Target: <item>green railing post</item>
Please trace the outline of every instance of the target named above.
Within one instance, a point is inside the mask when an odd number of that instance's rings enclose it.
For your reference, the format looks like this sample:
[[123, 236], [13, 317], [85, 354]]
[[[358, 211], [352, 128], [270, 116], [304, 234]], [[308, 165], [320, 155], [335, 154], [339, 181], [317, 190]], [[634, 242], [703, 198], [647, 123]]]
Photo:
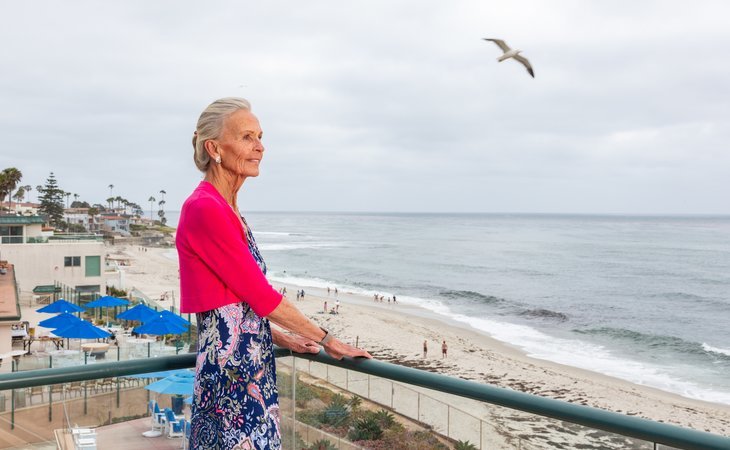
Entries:
[[11, 392], [11, 430], [13, 430], [15, 425], [14, 421], [15, 411], [15, 392], [14, 388]]

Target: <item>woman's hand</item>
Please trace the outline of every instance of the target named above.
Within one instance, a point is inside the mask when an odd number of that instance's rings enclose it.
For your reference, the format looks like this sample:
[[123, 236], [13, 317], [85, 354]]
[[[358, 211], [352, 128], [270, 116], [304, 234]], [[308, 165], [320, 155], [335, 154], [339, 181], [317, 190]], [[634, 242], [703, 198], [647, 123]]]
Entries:
[[290, 336], [286, 346], [286, 347], [292, 351], [298, 353], [309, 353], [316, 354], [320, 352], [320, 347], [317, 343], [310, 339], [305, 338], [297, 335]]
[[342, 342], [336, 338], [332, 338], [327, 344], [323, 346], [327, 354], [340, 361], [344, 357], [363, 357], [369, 359], [373, 357], [366, 351]]

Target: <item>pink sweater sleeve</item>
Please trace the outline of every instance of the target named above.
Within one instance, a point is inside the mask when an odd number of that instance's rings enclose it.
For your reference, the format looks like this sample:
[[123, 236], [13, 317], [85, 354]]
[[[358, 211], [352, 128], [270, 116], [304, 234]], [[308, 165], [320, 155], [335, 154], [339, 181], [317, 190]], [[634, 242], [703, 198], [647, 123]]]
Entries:
[[190, 248], [202, 261], [222, 282], [230, 290], [239, 298], [251, 306], [255, 313], [261, 317], [267, 316], [279, 305], [283, 297], [269, 283], [251, 254], [243, 234], [242, 226], [235, 218], [235, 213], [227, 211], [212, 199], [203, 197], [191, 202], [186, 213], [186, 234]]

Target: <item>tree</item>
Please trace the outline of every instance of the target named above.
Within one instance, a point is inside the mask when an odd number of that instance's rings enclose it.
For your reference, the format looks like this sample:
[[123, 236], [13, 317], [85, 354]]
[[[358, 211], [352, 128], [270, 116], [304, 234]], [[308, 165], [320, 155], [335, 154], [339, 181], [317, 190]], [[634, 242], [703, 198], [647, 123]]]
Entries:
[[115, 199], [112, 197], [110, 197], [106, 199], [106, 201], [109, 205], [109, 209], [113, 209], [113, 203]]
[[156, 202], [156, 198], [154, 196], [150, 196], [148, 200], [150, 203], [150, 219], [153, 220], [153, 211], [154, 203]]
[[166, 191], [164, 190], [160, 190], [159, 192], [161, 195], [161, 200], [165, 201], [164, 200], [164, 196], [166, 195]]
[[112, 193], [114, 186], [113, 184], [109, 184], [108, 187], [110, 190], [110, 197], [113, 197], [113, 193]]
[[64, 192], [64, 196], [66, 197], [66, 206], [68, 209], [69, 205], [69, 200], [72, 194], [71, 192]]
[[22, 203], [23, 200], [25, 196], [25, 187], [21, 186], [12, 197], [16, 202], [17, 203]]
[[166, 204], [165, 200], [161, 200], [158, 202], [159, 208], [158, 215], [160, 219], [161, 225], [165, 225], [167, 220], [166, 220], [164, 208], [165, 202]]
[[22, 172], [16, 168], [12, 167], [11, 168], [7, 168], [0, 172], [0, 203], [4, 201], [6, 196], [8, 197], [12, 206], [12, 199], [10, 196], [17, 186], [22, 178]]
[[47, 216], [47, 219], [50, 224], [55, 227], [61, 227], [63, 223], [63, 214], [64, 210], [63, 205], [63, 199], [64, 191], [59, 188], [57, 181], [53, 172], [51, 172], [45, 184], [40, 190], [41, 195], [40, 200], [41, 205], [39, 209], [41, 213]]

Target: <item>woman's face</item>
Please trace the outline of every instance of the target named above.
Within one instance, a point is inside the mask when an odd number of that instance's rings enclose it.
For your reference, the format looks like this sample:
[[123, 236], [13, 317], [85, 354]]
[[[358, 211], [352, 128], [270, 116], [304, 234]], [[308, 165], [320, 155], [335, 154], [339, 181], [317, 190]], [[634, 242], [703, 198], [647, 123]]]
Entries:
[[264, 148], [261, 141], [263, 135], [258, 119], [250, 111], [239, 110], [228, 117], [223, 124], [221, 136], [216, 140], [218, 144], [218, 151], [221, 157], [221, 164], [222, 168], [240, 177], [255, 177], [259, 175], [259, 165], [263, 156]]

